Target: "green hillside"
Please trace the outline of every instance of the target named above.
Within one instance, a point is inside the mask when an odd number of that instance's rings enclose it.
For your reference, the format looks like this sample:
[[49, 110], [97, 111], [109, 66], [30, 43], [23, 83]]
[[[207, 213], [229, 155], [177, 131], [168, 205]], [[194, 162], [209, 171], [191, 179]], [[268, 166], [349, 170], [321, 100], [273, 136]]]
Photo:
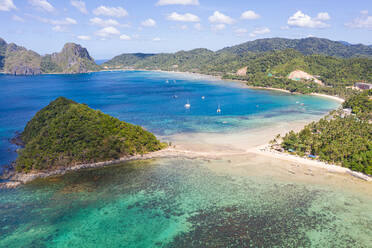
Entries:
[[345, 58], [356, 57], [372, 57], [372, 51], [371, 47], [364, 45], [360, 44], [356, 45], [347, 45], [337, 41], [331, 41], [331, 40], [313, 37], [309, 37], [311, 38], [297, 39], [274, 38], [260, 39], [256, 40], [247, 42], [242, 44], [230, 47], [224, 48], [218, 52], [228, 52], [236, 54], [239, 54], [247, 52], [265, 52], [275, 50], [295, 49], [305, 55], [318, 54]]
[[142, 154], [162, 149], [165, 145], [158, 141], [154, 135], [138, 126], [127, 123], [96, 110], [91, 109], [86, 105], [77, 103], [63, 97], [59, 97], [37, 113], [28, 123], [25, 128], [20, 137], [26, 146], [19, 152], [19, 156], [16, 161], [16, 167], [18, 171], [42, 170], [73, 165], [81, 163], [89, 163], [93, 162], [104, 161], [137, 154]]
[[[306, 93], [316, 92], [344, 96], [348, 95], [352, 90], [345, 88], [351, 86], [357, 81], [372, 82], [372, 59], [366, 58], [343, 58], [321, 55], [317, 54], [305, 55], [299, 51], [293, 49], [277, 50], [265, 52], [248, 52], [237, 54], [226, 52], [215, 52], [205, 49], [195, 49], [190, 51], [183, 51], [172, 54], [141, 55], [132, 59], [124, 60], [135, 55], [128, 54], [122, 55], [111, 61], [106, 62], [103, 66], [110, 68], [127, 68], [148, 69], [152, 70], [181, 71], [195, 72], [213, 75], [218, 75], [222, 76], [226, 79], [233, 79], [242, 80], [253, 86], [270, 87], [285, 89], [295, 92]], [[287, 79], [288, 74], [295, 70], [302, 70], [310, 74], [318, 77], [325, 85], [323, 87], [311, 82], [294, 81]], [[239, 69], [247, 66], [247, 72], [245, 76], [235, 74]]]

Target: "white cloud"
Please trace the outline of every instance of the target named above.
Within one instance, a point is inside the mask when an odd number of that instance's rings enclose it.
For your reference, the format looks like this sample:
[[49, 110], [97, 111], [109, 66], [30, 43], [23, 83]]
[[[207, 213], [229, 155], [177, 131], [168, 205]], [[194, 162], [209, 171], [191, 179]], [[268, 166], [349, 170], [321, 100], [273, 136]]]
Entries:
[[123, 34], [120, 36], [121, 41], [122, 40], [131, 40], [131, 37], [127, 35]]
[[9, 11], [13, 9], [16, 9], [16, 7], [13, 2], [13, 0], [0, 0], [0, 11]]
[[147, 27], [155, 27], [156, 25], [156, 21], [150, 18], [148, 19], [147, 19], [141, 23], [142, 26]]
[[31, 15], [29, 14], [25, 14], [25, 16], [38, 20], [38, 21], [52, 25], [54, 25], [53, 30], [56, 31], [64, 31], [67, 29], [63, 26], [73, 25], [77, 24], [77, 21], [75, 19], [68, 17], [64, 18], [66, 19], [57, 20], [45, 18], [38, 16]]
[[38, 8], [42, 10], [44, 10], [48, 12], [52, 12], [56, 9], [46, 0], [29, 0], [29, 3], [33, 6]]
[[239, 29], [235, 29], [234, 32], [239, 36], [241, 36], [247, 33], [249, 31], [247, 29], [243, 28], [237, 28]]
[[12, 20], [20, 22], [24, 22], [24, 19], [17, 15], [13, 15], [12, 18]]
[[111, 16], [119, 18], [124, 17], [128, 15], [128, 13], [124, 8], [120, 7], [115, 7], [99, 6], [99, 7], [93, 10], [93, 14], [96, 15], [100, 15]]
[[51, 29], [54, 31], [59, 32], [64, 32], [68, 29], [64, 26], [59, 25], [55, 26]]
[[316, 18], [317, 20], [321, 20], [325, 21], [326, 20], [330, 20], [330, 17], [328, 13], [326, 12], [322, 12], [318, 13], [318, 14]]
[[249, 11], [245, 11], [243, 14], [242, 12], [241, 19], [249, 20], [258, 19], [260, 18], [260, 15], [251, 10], [247, 10]]
[[368, 13], [368, 10], [363, 10], [359, 12], [363, 15], [368, 15], [369, 11]]
[[235, 22], [234, 19], [218, 11], [215, 11], [213, 15], [209, 17], [209, 21], [212, 23], [218, 23], [229, 24], [233, 24]]
[[361, 14], [363, 15], [359, 17], [354, 19], [353, 21], [345, 24], [345, 26], [349, 27], [350, 28], [359, 28], [372, 30], [372, 16], [368, 16], [368, 12], [365, 12], [365, 14]]
[[286, 26], [281, 26], [280, 29], [283, 30], [289, 30], [290, 28], [288, 25]]
[[160, 6], [169, 5], [199, 5], [199, 1], [197, 0], [159, 0], [156, 5]]
[[158, 37], [156, 37], [152, 40], [155, 41], [160, 41], [162, 40]]
[[188, 28], [188, 26], [186, 25], [182, 25], [180, 28], [183, 30], [187, 30]]
[[65, 19], [65, 20], [61, 22], [61, 25], [64, 25], [77, 24], [77, 21], [74, 19], [68, 17], [66, 18]]
[[212, 25], [212, 30], [214, 31], [218, 31], [222, 30], [226, 28], [226, 25], [224, 24], [218, 24], [216, 25]]
[[30, 16], [42, 22], [47, 23], [53, 25], [72, 25], [77, 24], [77, 21], [75, 19], [67, 17], [67, 18], [60, 20], [56, 20], [44, 18], [37, 16]]
[[269, 28], [265, 27], [260, 27], [262, 28], [257, 28], [252, 32], [250, 33], [250, 37], [257, 37], [255, 36], [260, 35], [264, 34], [269, 33], [271, 32]]
[[202, 30], [203, 28], [201, 24], [200, 23], [196, 23], [194, 26], [194, 28], [198, 30]]
[[167, 19], [173, 21], [190, 22], [199, 22], [200, 20], [201, 19], [197, 16], [193, 14], [189, 13], [184, 14], [180, 14], [176, 12], [173, 12], [167, 16]]
[[330, 25], [322, 21], [329, 20], [330, 18], [329, 13], [325, 12], [318, 13], [317, 17], [313, 18], [312, 18], [308, 15], [304, 14], [302, 11], [298, 11], [294, 14], [288, 19], [287, 24], [290, 26], [302, 27], [311, 28], [325, 28], [330, 26]]
[[91, 17], [90, 22], [93, 26], [94, 25], [102, 27], [115, 26], [119, 26], [119, 22], [116, 22], [118, 21], [112, 19], [104, 20], [100, 18], [96, 17], [92, 18]]
[[71, 0], [71, 5], [78, 9], [81, 13], [86, 14], [88, 14], [88, 12], [86, 8], [86, 5], [84, 1], [76, 0]]
[[99, 30], [95, 33], [97, 36], [104, 37], [108, 37], [116, 35], [119, 35], [120, 34], [119, 30], [118, 30], [114, 27], [113, 26], [109, 26]]
[[86, 40], [91, 40], [91, 37], [86, 35], [81, 35], [77, 36], [78, 39], [88, 41]]

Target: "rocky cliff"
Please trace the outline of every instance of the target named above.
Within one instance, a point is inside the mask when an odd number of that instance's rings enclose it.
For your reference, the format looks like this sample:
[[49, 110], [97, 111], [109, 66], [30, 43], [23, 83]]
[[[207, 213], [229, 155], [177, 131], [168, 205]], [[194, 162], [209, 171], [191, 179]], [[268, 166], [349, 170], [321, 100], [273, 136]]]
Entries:
[[44, 56], [42, 62], [42, 71], [46, 73], [51, 72], [74, 73], [85, 73], [91, 71], [95, 71], [99, 70], [99, 67], [94, 61], [89, 54], [87, 49], [77, 44], [71, 43], [66, 43], [63, 48], [61, 52], [57, 53], [52, 53], [54, 54]]
[[48, 55], [42, 56], [33, 51], [17, 45], [13, 43], [7, 44], [4, 40], [0, 38], [0, 70], [7, 74], [20, 75], [35, 75], [45, 73], [85, 73], [91, 71], [98, 71], [100, 68], [90, 56], [86, 48], [84, 48], [78, 44], [70, 43], [65, 44], [61, 52]]

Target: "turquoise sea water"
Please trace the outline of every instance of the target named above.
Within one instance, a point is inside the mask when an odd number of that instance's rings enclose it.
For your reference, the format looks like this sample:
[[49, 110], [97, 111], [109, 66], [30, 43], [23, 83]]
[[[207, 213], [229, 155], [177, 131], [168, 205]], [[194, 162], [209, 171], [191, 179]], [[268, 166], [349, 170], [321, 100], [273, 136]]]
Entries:
[[[177, 158], [132, 162], [100, 169], [86, 170], [48, 179], [38, 180], [16, 189], [0, 190], [0, 247], [370, 247], [372, 234], [372, 200], [369, 196], [342, 188], [281, 179], [273, 175], [268, 177], [242, 173], [233, 174], [213, 169], [222, 166], [231, 167], [233, 163], [222, 161]], [[8, 141], [16, 131], [20, 131], [31, 117], [41, 108], [60, 95], [73, 99], [129, 122], [142, 125], [160, 136], [182, 132], [225, 132], [271, 125], [275, 122], [313, 119], [338, 106], [335, 102], [322, 98], [287, 94], [278, 92], [245, 89], [227, 82], [216, 82], [175, 74], [152, 72], [103, 72], [83, 75], [46, 75], [34, 77], [13, 77], [0, 75], [0, 164], [5, 164], [17, 157]], [[189, 100], [191, 108], [186, 110], [183, 105]], [[222, 110], [221, 114], [215, 113], [219, 104]]]
[[[243, 128], [255, 128], [281, 121], [293, 121], [320, 116], [339, 105], [335, 102], [324, 98], [296, 95], [292, 95], [285, 93], [261, 90], [242, 89], [235, 83], [219, 81], [210, 81], [180, 74], [153, 72], [134, 72], [107, 72], [73, 75], [45, 75], [30, 77], [0, 75], [0, 165], [9, 163], [15, 159], [16, 155], [14, 147], [9, 144], [8, 139], [14, 137], [16, 131], [22, 131], [28, 120], [32, 118], [37, 111], [59, 96], [64, 96], [81, 103], [85, 103], [92, 107], [125, 121], [143, 126], [158, 135], [168, 135], [183, 132], [226, 132]], [[190, 109], [183, 108], [188, 100], [191, 105]], [[219, 104], [222, 110], [221, 114], [216, 113]]]

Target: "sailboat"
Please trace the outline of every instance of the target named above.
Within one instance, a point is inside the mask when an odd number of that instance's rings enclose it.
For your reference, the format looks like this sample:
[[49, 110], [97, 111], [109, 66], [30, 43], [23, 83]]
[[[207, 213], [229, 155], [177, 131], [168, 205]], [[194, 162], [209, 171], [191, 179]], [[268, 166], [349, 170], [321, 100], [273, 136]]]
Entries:
[[217, 113], [221, 113], [221, 109], [219, 104], [218, 106], [217, 111]]
[[189, 100], [187, 100], [187, 103], [183, 106], [187, 109], [189, 109], [191, 106], [189, 102]]
[[169, 82], [169, 80], [166, 80], [167, 85]]
[[202, 96], [201, 99], [204, 100], [205, 98], [205, 96]]

